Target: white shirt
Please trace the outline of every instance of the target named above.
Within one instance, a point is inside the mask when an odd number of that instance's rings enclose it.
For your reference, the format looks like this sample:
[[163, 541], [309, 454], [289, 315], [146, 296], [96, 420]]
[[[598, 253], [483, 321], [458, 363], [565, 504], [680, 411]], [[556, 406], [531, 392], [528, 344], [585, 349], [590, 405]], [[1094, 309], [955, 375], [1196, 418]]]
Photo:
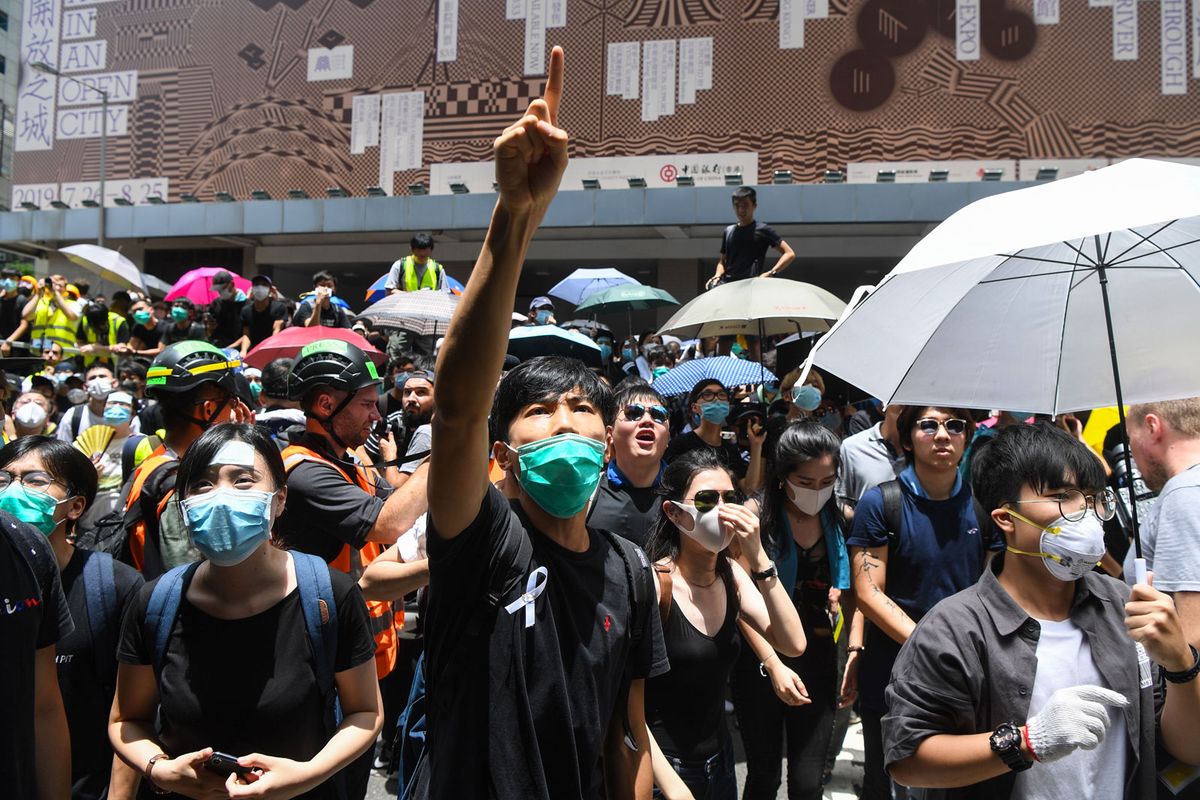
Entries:
[[[1094, 751], [1078, 749], [1066, 757], [1048, 764], [1038, 763], [1017, 775], [1012, 797], [1033, 800], [1104, 800], [1123, 797], [1128, 751], [1128, 739], [1123, 710], [1109, 707], [1110, 726], [1104, 739]], [[1083, 685], [1097, 685], [1109, 688], [1095, 666], [1087, 639], [1082, 630], [1069, 620], [1061, 621], [1037, 620], [1041, 628], [1036, 654], [1037, 668], [1027, 720], [1037, 715], [1056, 690]]]

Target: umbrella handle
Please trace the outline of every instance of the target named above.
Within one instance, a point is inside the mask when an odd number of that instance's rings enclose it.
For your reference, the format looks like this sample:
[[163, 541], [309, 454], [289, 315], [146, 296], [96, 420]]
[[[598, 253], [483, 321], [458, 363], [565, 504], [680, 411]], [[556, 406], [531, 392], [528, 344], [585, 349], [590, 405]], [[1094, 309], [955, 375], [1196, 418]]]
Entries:
[[1148, 580], [1147, 562], [1144, 557], [1138, 557], [1134, 559], [1135, 583], [1140, 584], [1146, 584]]

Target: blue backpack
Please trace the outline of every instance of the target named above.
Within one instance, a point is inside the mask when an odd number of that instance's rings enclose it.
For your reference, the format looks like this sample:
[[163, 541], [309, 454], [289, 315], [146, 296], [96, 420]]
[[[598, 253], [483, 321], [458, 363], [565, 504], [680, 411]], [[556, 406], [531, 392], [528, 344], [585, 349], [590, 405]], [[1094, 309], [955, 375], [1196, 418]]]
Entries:
[[[297, 551], [289, 551], [293, 559], [307, 635], [314, 657], [314, 669], [323, 706], [327, 733], [332, 736], [343, 716], [337, 698], [334, 667], [338, 635], [338, 617], [327, 564], [322, 558]], [[156, 678], [160, 678], [171, 633], [183, 594], [201, 561], [174, 567], [160, 578], [153, 591], [147, 607], [146, 619], [153, 648], [153, 662]], [[345, 797], [344, 780], [339, 772], [334, 778], [338, 797]]]

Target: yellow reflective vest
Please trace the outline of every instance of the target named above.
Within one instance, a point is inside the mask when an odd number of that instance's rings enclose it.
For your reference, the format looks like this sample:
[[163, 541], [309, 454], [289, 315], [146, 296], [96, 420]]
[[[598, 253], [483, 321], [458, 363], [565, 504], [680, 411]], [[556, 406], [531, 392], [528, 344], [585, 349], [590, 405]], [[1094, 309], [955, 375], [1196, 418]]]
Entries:
[[[92, 329], [85, 316], [82, 326], [85, 339], [84, 343], [91, 344], [104, 344], [110, 348], [117, 343], [117, 337], [118, 329], [123, 320], [121, 316], [109, 310], [107, 321], [107, 333], [102, 334]], [[109, 363], [113, 360], [110, 355], [99, 355], [92, 354], [83, 356], [83, 361], [85, 369], [98, 361]]]
[[424, 266], [424, 272], [419, 281], [416, 274], [416, 264], [413, 255], [402, 258], [402, 277], [405, 291], [416, 291], [420, 289], [438, 289], [443, 269], [442, 265], [431, 258], [429, 258]]
[[52, 296], [45, 296], [40, 299], [36, 308], [31, 333], [31, 342], [35, 350], [39, 351], [45, 347], [47, 342], [58, 342], [64, 349], [76, 347], [78, 318], [72, 319], [57, 304]]

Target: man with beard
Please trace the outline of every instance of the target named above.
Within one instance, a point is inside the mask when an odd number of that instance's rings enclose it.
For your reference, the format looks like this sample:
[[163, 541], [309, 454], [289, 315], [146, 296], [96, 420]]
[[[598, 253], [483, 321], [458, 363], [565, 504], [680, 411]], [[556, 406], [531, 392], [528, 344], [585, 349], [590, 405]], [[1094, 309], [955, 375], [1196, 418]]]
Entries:
[[[403, 453], [408, 451], [420, 427], [426, 427], [423, 433], [425, 440], [422, 451], [429, 449], [429, 431], [427, 427], [432, 418], [434, 375], [431, 369], [419, 368], [408, 372], [396, 372], [395, 389], [383, 395], [388, 409], [385, 439], [389, 434], [397, 452]], [[388, 446], [381, 443], [378, 430], [373, 429], [365, 445], [366, 452], [375, 462], [391, 460], [395, 458]], [[398, 393], [401, 407], [396, 411], [392, 399]], [[399, 486], [389, 468], [388, 480], [394, 486]]]

